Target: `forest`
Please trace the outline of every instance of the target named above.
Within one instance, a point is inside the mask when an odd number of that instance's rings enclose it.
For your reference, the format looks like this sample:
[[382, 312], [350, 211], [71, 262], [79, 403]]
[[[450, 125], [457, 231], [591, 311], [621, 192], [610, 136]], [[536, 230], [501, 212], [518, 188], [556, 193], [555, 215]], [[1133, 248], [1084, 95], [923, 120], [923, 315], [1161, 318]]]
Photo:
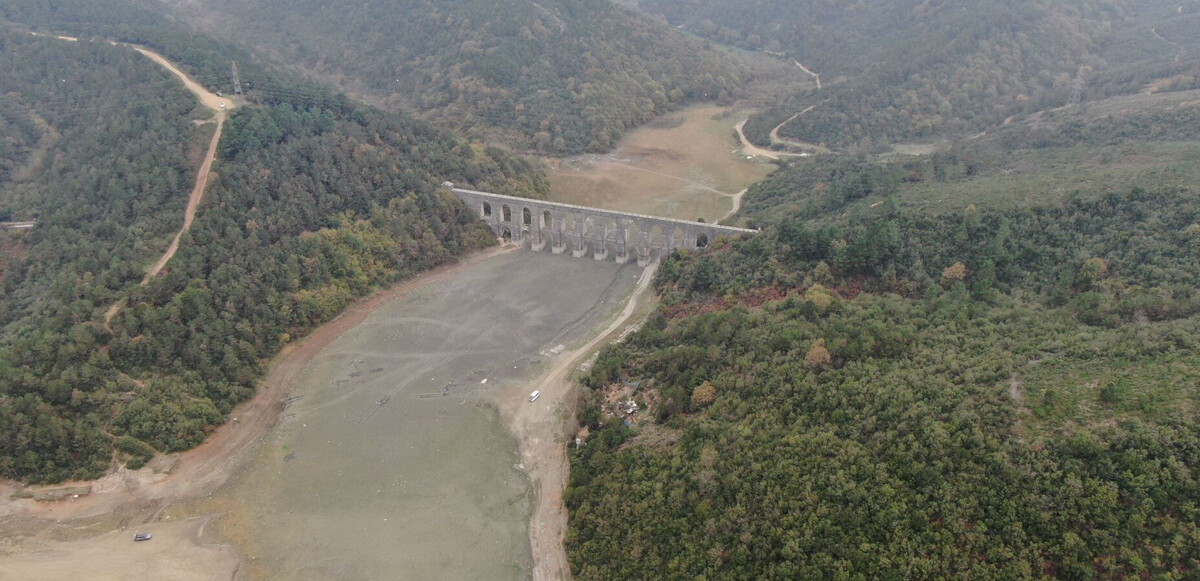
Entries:
[[758, 237], [718, 241], [698, 253], [677, 252], [663, 262], [656, 283], [661, 303], [639, 331], [603, 351], [587, 375], [580, 418], [591, 434], [572, 452], [567, 547], [573, 574], [580, 579], [1186, 579], [1200, 571], [1200, 484], [1192, 468], [1200, 459], [1200, 363], [1194, 342], [1200, 321], [1200, 203], [1195, 94], [1186, 83], [1177, 90], [1104, 99], [1081, 106], [1042, 111], [924, 155], [831, 155], [780, 161], [774, 174], [749, 189], [736, 221], [763, 231]]
[[[819, 141], [860, 152], [778, 162], [778, 171], [749, 189], [737, 221], [764, 230], [760, 237], [719, 241], [699, 253], [678, 252], [663, 263], [656, 283], [661, 304], [639, 331], [603, 351], [587, 376], [581, 419], [591, 434], [572, 452], [567, 547], [573, 574], [580, 579], [1185, 579], [1200, 571], [1200, 484], [1191, 468], [1200, 460], [1200, 364], [1194, 339], [1200, 320], [1200, 189], [1196, 188], [1195, 64], [1117, 41], [1083, 43], [1116, 63], [1159, 59], [1140, 73], [1115, 66], [1089, 76], [1079, 106], [1065, 107], [1064, 87], [1008, 85], [1031, 101], [961, 118], [921, 135], [964, 138], [931, 153], [876, 155], [885, 143], [919, 136], [893, 98], [913, 77], [836, 78], [837, 63], [810, 52], [805, 62], [822, 73], [826, 88], [751, 119], [745, 129], [762, 138], [801, 106], [817, 106], [784, 127], [783, 137]], [[947, 55], [936, 46], [974, 47], [1024, 58], [1015, 39], [1036, 43], [1037, 19], [993, 43], [963, 44], [946, 37], [923, 48], [949, 67], [978, 67], [994, 77], [1010, 70], [984, 56]], [[884, 7], [829, 5], [830, 16], [810, 26], [869, 25], [860, 13]], [[729, 11], [729, 2], [688, 2], [701, 15], [700, 6]], [[703, 27], [714, 40], [746, 43], [733, 35]], [[772, 23], [738, 6], [738, 18]], [[990, 8], [1015, 12], [1031, 2]], [[949, 75], [944, 81], [964, 88], [963, 77]], [[931, 67], [928, 82], [951, 69]], [[680, 3], [645, 1], [640, 9]], [[1169, 80], [1142, 91], [1158, 74]]]
[[[7, 106], [2, 112], [0, 212], [14, 219], [37, 219], [38, 227], [26, 233], [5, 233], [0, 310], [0, 476], [34, 483], [98, 477], [117, 461], [138, 468], [155, 451], [174, 452], [194, 446], [238, 403], [253, 393], [264, 362], [285, 344], [341, 311], [353, 298], [492, 242], [489, 232], [437, 183], [446, 179], [515, 195], [545, 196], [547, 183], [528, 163], [495, 149], [464, 143], [422, 121], [357, 104], [326, 90], [301, 84], [293, 91], [278, 90], [229, 118], [203, 206], [167, 270], [144, 287], [138, 282], [178, 227], [202, 149], [213, 125], [192, 123], [210, 117], [171, 75], [131, 49], [102, 42], [69, 42], [0, 26], [1, 92]], [[109, 323], [104, 313], [115, 304], [120, 306]], [[202, 45], [194, 55], [216, 54]], [[285, 88], [287, 74], [272, 82]]]
[[487, 137], [529, 151], [557, 154], [607, 151], [625, 131], [683, 104], [701, 101], [730, 101], [740, 90], [745, 72], [733, 58], [707, 47], [705, 42], [680, 35], [603, 0], [546, 0], [539, 3], [522, 0], [409, 0], [381, 3], [330, 2], [326, 0], [221, 1], [204, 4], [170, 2], [185, 19], [236, 42], [251, 43], [277, 56], [277, 61], [347, 88], [393, 110], [406, 110], [470, 138]]
[[[770, 223], [759, 238], [720, 241], [700, 254], [679, 253], [664, 263], [657, 282], [662, 304], [641, 330], [603, 352], [587, 378], [585, 420], [593, 432], [574, 453], [566, 500], [571, 516], [567, 544], [574, 574], [580, 579], [691, 579], [1186, 578], [1200, 568], [1200, 487], [1191, 469], [1200, 459], [1197, 336], [1200, 199], [1191, 191], [1132, 191], [1095, 200], [1015, 209], [968, 209], [935, 217], [884, 206], [871, 215], [818, 223], [790, 214]], [[630, 416], [613, 408], [609, 394], [624, 389], [647, 411]]]
[[[717, 43], [802, 61], [823, 76], [822, 89], [782, 95], [745, 125], [750, 138], [765, 146], [778, 123], [812, 106], [778, 131], [786, 139], [826, 144], [839, 154], [780, 160], [774, 173], [749, 189], [735, 221], [762, 232], [665, 257], [654, 282], [659, 304], [639, 329], [603, 350], [584, 377], [579, 415], [588, 435], [570, 450], [566, 550], [577, 579], [1190, 579], [1200, 573], [1200, 175], [1196, 53], [1186, 39], [1200, 38], [1200, 8], [1118, 0], [915, 2], [652, 0], [625, 1], [658, 23], [603, 0], [341, 3], [223, 0], [203, 6], [177, 1], [170, 17], [143, 0], [0, 0], [0, 220], [38, 220], [32, 231], [0, 231], [0, 476], [32, 484], [90, 478], [198, 444], [253, 392], [271, 356], [374, 290], [495, 242], [492, 234], [438, 184], [443, 180], [518, 196], [545, 197], [550, 187], [540, 168], [503, 147], [550, 154], [606, 151], [624, 131], [687, 102], [736, 100], [749, 79], [742, 65]], [[140, 279], [177, 229], [212, 122], [174, 78], [137, 53], [108, 40], [151, 46], [213, 90], [230, 90], [231, 60], [238, 62], [248, 101], [228, 118], [204, 202], [173, 260], [144, 286]], [[892, 144], [957, 139], [921, 155], [899, 155]], [[227, 31], [220, 41], [178, 22]]]
[[876, 3], [776, 0], [734, 3], [723, 0], [638, 0], [639, 9], [716, 41], [799, 61], [821, 75], [823, 89], [782, 96], [778, 104], [752, 117], [745, 127], [748, 138], [760, 145], [770, 145], [769, 131], [810, 105], [814, 109], [781, 127], [779, 136], [841, 150], [870, 151], [898, 142], [964, 137], [1003, 123], [1007, 119], [1071, 103], [1078, 85], [1079, 98], [1086, 103], [1115, 95], [1139, 93], [1157, 79], [1171, 79], [1173, 90], [1200, 89], [1200, 59], [1194, 39], [1200, 38], [1200, 15], [1166, 3], [1095, 0], [1023, 0], [1016, 2], [929, 2], [913, 0]]

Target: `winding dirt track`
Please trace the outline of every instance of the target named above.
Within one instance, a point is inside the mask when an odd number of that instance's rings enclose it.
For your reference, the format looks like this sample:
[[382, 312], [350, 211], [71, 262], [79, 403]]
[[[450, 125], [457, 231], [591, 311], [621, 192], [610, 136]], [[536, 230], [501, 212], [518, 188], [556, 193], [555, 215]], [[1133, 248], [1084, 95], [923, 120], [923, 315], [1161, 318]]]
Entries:
[[[145, 56], [180, 79], [188, 90], [195, 94], [202, 104], [214, 112], [217, 125], [209, 147], [198, 173], [185, 210], [184, 223], [163, 255], [148, 272], [140, 284], [144, 286], [165, 267], [165, 265], [177, 252], [181, 236], [189, 230], [207, 185], [208, 178], [222, 132], [226, 111], [236, 107], [235, 102], [219, 96], [209, 91], [186, 75], [172, 63], [160, 55], [143, 47], [129, 44], [128, 46]], [[105, 312], [105, 325], [107, 326], [120, 309], [123, 303], [119, 301]], [[77, 42], [79, 38], [55, 34], [55, 38], [71, 42]]]
[[[502, 406], [520, 443], [522, 461], [529, 467], [529, 475], [535, 490], [535, 502], [530, 521], [530, 539], [534, 560], [533, 581], [568, 581], [571, 575], [564, 544], [568, 517], [562, 498], [569, 474], [565, 439], [560, 433], [564, 427], [561, 418], [538, 413], [535, 407], [520, 405], [523, 399], [517, 399], [517, 405], [506, 401]], [[654, 277], [658, 263], [653, 263], [645, 269], [621, 313], [606, 328], [595, 335], [587, 344], [562, 356], [560, 363], [543, 376], [535, 388], [549, 401], [563, 401], [570, 396], [573, 384], [569, 376], [581, 363], [601, 346], [612, 340], [627, 323], [644, 299]]]
[[1179, 62], [1182, 57], [1184, 47], [1178, 43], [1172, 41], [1160, 35], [1155, 27], [1151, 29], [1152, 35], [1159, 40], [1179, 50], [1174, 57], [1174, 62]]
[[814, 78], [816, 83], [817, 89], [820, 90], [822, 86], [819, 74], [814, 72], [809, 69], [804, 65], [794, 58], [793, 57], [793, 62], [804, 72]]
[[166, 264], [177, 252], [181, 238], [190, 228], [193, 221], [198, 207], [203, 198], [212, 164], [214, 160], [226, 115], [222, 109], [216, 113], [216, 128], [203, 162], [197, 174], [197, 178], [189, 198], [185, 211], [183, 225], [177, 233], [166, 251], [147, 273], [140, 284], [144, 286], [155, 276], [159, 274]]
[[830, 153], [829, 149], [821, 145], [787, 139], [780, 136], [779, 131], [785, 125], [814, 109], [818, 105], [812, 105], [797, 113], [773, 128], [770, 134], [770, 139], [773, 144], [779, 144], [806, 149], [812, 149], [822, 153]]
[[739, 137], [743, 151], [749, 155], [756, 155], [768, 158], [776, 161], [782, 157], [802, 157], [801, 154], [773, 151], [759, 147], [750, 142], [746, 137], [743, 130], [744, 126], [748, 120], [743, 120], [736, 125], [735, 129]]
[[[226, 110], [236, 107], [233, 101], [225, 99], [209, 91], [197, 83], [159, 54], [142, 47], [129, 45], [135, 50], [166, 69], [180, 79], [188, 90], [195, 94], [202, 104], [214, 111], [217, 125], [205, 157], [197, 174], [196, 181], [190, 195], [185, 211], [183, 224], [164, 254], [149, 270], [141, 283], [144, 286], [164, 268], [166, 264], [177, 252], [181, 236], [189, 230], [205, 191], [212, 164], [215, 158], [226, 115]], [[106, 313], [106, 319], [111, 321], [111, 316]], [[110, 313], [115, 314], [115, 310], [110, 309]]]

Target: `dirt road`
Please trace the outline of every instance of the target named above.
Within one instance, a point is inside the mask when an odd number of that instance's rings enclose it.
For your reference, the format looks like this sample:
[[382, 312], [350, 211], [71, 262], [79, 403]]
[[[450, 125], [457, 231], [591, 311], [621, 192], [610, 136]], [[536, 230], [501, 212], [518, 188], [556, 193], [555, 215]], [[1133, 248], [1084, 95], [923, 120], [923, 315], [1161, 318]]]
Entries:
[[793, 147], [813, 150], [817, 152], [826, 154], [832, 152], [822, 145], [786, 139], [780, 136], [779, 133], [780, 129], [787, 124], [814, 109], [818, 105], [812, 105], [790, 117], [771, 130], [770, 137], [772, 144], [780, 144]]
[[[189, 197], [184, 216], [184, 222], [166, 251], [146, 274], [141, 283], [144, 287], [154, 277], [159, 274], [166, 264], [177, 252], [181, 238], [190, 228], [193, 221], [198, 207], [203, 197], [221, 136], [226, 114], [224, 110], [218, 110], [216, 114], [216, 127], [208, 149], [198, 172], [194, 186]], [[106, 314], [106, 319], [111, 321], [111, 317]]]
[[[198, 173], [185, 210], [183, 224], [166, 251], [147, 273], [141, 283], [144, 286], [164, 268], [166, 264], [177, 252], [181, 236], [189, 230], [205, 191], [212, 164], [215, 158], [227, 111], [232, 109], [236, 106], [233, 101], [216, 95], [194, 81], [162, 56], [145, 48], [131, 45], [132, 48], [166, 69], [180, 79], [188, 90], [195, 94], [202, 104], [215, 111], [216, 129]], [[106, 321], [110, 320], [119, 308], [115, 310], [111, 309], [106, 315]]]
[[233, 100], [218, 96], [194, 81], [169, 61], [160, 55], [143, 47], [132, 45], [128, 45], [133, 49], [146, 56], [179, 78], [188, 90], [195, 94], [205, 106], [215, 111], [221, 111], [221, 103], [225, 103], [225, 109], [232, 110], [237, 106]]
[[798, 67], [804, 72], [814, 78], [817, 86], [818, 90], [822, 88], [821, 80], [820, 75], [814, 72], [809, 69], [804, 65], [794, 58], [793, 59], [794, 64]]
[[[226, 112], [236, 107], [235, 102], [212, 93], [194, 81], [161, 55], [140, 46], [127, 45], [161, 66], [180, 79], [188, 90], [195, 94], [202, 104], [215, 112], [216, 128], [209, 147], [197, 175], [195, 183], [186, 206], [183, 224], [164, 254], [151, 268], [141, 282], [143, 286], [160, 272], [177, 251], [181, 237], [190, 228], [207, 184], [208, 178], [222, 132]], [[122, 303], [118, 302], [105, 313], [106, 326], [120, 309]], [[58, 35], [55, 38], [75, 43], [78, 38]]]
[[[233, 109], [236, 105], [233, 101], [218, 96], [197, 83], [159, 54], [135, 45], [127, 45], [166, 69], [180, 79], [188, 90], [195, 94], [202, 104], [214, 111], [217, 126], [186, 205], [183, 225], [176, 235], [165, 253], [151, 268], [141, 282], [142, 287], [159, 273], [176, 252], [182, 235], [189, 229], [203, 195], [222, 131], [226, 111]], [[111, 305], [104, 315], [104, 323], [107, 327], [124, 304], [123, 300]], [[54, 34], [54, 38], [70, 42], [77, 42], [79, 38]], [[40, 36], [37, 32], [32, 32], [33, 36]]]
[[523, 400], [506, 402], [501, 408], [520, 444], [521, 457], [537, 494], [529, 529], [534, 561], [533, 580], [538, 581], [564, 581], [571, 578], [564, 544], [568, 516], [562, 497], [570, 473], [565, 446], [569, 434], [564, 433], [571, 416], [574, 383], [570, 378], [571, 373], [600, 347], [614, 339], [627, 325], [639, 306], [643, 306], [657, 267], [657, 262], [646, 268], [621, 313], [602, 331], [582, 347], [561, 355], [560, 362], [545, 374], [531, 389], [536, 389], [557, 413], [546, 414], [543, 407], [523, 405]]
[[740, 209], [744, 196], [748, 190], [748, 187], [732, 195], [731, 196], [732, 206], [730, 211], [717, 222], [724, 224], [726, 220], [727, 220], [736, 214]]
[[743, 120], [736, 125], [735, 128], [740, 140], [743, 152], [749, 155], [756, 155], [768, 158], [776, 161], [782, 157], [803, 157], [809, 154], [801, 154], [775, 151], [758, 147], [749, 141], [746, 137], [743, 130], [745, 123], [749, 120]]

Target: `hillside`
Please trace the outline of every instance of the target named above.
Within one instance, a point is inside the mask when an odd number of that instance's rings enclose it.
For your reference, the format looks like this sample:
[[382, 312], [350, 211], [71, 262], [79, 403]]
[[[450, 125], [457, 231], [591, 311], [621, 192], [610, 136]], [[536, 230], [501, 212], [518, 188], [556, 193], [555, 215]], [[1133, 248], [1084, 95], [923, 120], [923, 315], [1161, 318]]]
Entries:
[[718, 41], [770, 53], [786, 60], [796, 59], [822, 76], [823, 89], [811, 94], [797, 94], [752, 119], [746, 126], [747, 135], [759, 145], [769, 145], [768, 133], [798, 112], [814, 105], [814, 109], [779, 128], [780, 137], [842, 149], [870, 150], [889, 143], [970, 135], [1017, 116], [1070, 102], [1078, 81], [1082, 101], [1138, 92], [1157, 79], [1172, 79], [1174, 89], [1200, 88], [1195, 82], [1200, 68], [1200, 15], [1192, 7], [1130, 0], [1116, 2], [1027, 0], [1000, 3], [979, 1], [854, 3], [761, 0], [747, 4], [712, 0], [640, 0], [639, 9]]
[[[1050, 84], [1033, 91], [1013, 78], [1008, 88], [1031, 99], [958, 120], [918, 135], [907, 124], [923, 115], [918, 107], [902, 114], [889, 97], [913, 78], [831, 76], [839, 61], [804, 60], [822, 74], [823, 88], [754, 119], [762, 136], [804, 103], [816, 106], [779, 133], [808, 141], [827, 130], [845, 149], [869, 149], [880, 155], [822, 155], [781, 161], [779, 170], [747, 191], [738, 221], [764, 230], [758, 238], [723, 241], [697, 253], [677, 252], [659, 268], [660, 306], [640, 330], [602, 352], [589, 374], [580, 418], [591, 434], [572, 454], [567, 549], [577, 579], [1069, 579], [1190, 578], [1200, 571], [1200, 484], [1190, 467], [1200, 462], [1200, 359], [1194, 339], [1200, 320], [1200, 190], [1197, 92], [1187, 50], [1149, 50], [1126, 35], [1147, 3], [1112, 4], [1114, 30], [1068, 50], [1092, 61], [1080, 105], [1063, 104]], [[879, 28], [875, 43], [850, 33], [841, 45], [862, 41], [872, 59], [889, 62], [884, 50], [906, 41], [942, 64], [972, 63], [999, 76], [1007, 69], [980, 53], [962, 62], [955, 43], [936, 35], [900, 40]], [[806, 25], [868, 29], [882, 6], [796, 4], [846, 17], [808, 20]], [[640, 7], [674, 5], [697, 11], [671, 18], [696, 18], [706, 8], [757, 21], [763, 14], [722, 2], [643, 2]], [[1044, 20], [1033, 19], [1004, 33], [1031, 43]], [[938, 148], [880, 147], [921, 136], [947, 142]], [[923, 3], [933, 27], [951, 4]], [[1193, 14], [1186, 6], [1166, 17], [1180, 30]], [[922, 76], [934, 90], [956, 65]], [[1076, 3], [1040, 6], [1092, 18]], [[991, 19], [960, 21], [965, 35]], [[994, 8], [1015, 14], [1034, 2]], [[1000, 91], [980, 103], [1003, 103]], [[816, 54], [835, 45], [813, 42]]]
[[[318, 88], [273, 77], [264, 104], [241, 108], [227, 120], [217, 163], [197, 219], [163, 274], [140, 287], [141, 276], [178, 227], [194, 174], [213, 125], [193, 123], [210, 117], [169, 73], [128, 47], [36, 36], [7, 24], [0, 26], [3, 108], [0, 127], [0, 215], [39, 222], [30, 232], [1, 232], [5, 256], [0, 303], [0, 476], [38, 482], [99, 476], [117, 460], [136, 468], [155, 450], [166, 452], [194, 447], [239, 402], [253, 393], [264, 360], [375, 287], [407, 277], [492, 241], [459, 202], [436, 186], [444, 178], [519, 195], [543, 195], [547, 184], [529, 165], [495, 150], [476, 149], [420, 121], [357, 105]], [[219, 46], [210, 41], [178, 50], [194, 55], [193, 70], [204, 70], [206, 55], [220, 55]], [[107, 325], [103, 313], [119, 301], [125, 305]]]
[[[602, 353], [586, 381], [591, 390], [582, 417], [593, 432], [572, 457], [572, 478], [565, 496], [571, 515], [568, 551], [578, 579], [1017, 578], [1105, 579], [1189, 575], [1200, 569], [1200, 487], [1190, 467], [1200, 461], [1197, 346], [1200, 197], [1193, 188], [1138, 190], [1043, 208], [991, 210], [972, 207], [937, 217], [892, 208], [810, 227], [795, 213], [769, 224], [763, 237], [717, 245], [698, 255], [679, 254], [663, 264], [658, 285], [663, 304], [640, 331]], [[631, 415], [611, 403], [630, 399], [643, 409]]]
[[404, 109], [468, 136], [513, 140], [518, 147], [559, 154], [607, 150], [624, 131], [685, 102], [731, 99], [741, 84], [742, 71], [730, 58], [706, 48], [703, 42], [677, 34], [602, 0], [466, 0], [407, 0], [385, 3], [330, 2], [326, 0], [270, 1], [224, 0], [204, 3], [172, 0], [182, 16], [213, 33], [266, 50], [281, 63], [298, 68], [393, 109]]

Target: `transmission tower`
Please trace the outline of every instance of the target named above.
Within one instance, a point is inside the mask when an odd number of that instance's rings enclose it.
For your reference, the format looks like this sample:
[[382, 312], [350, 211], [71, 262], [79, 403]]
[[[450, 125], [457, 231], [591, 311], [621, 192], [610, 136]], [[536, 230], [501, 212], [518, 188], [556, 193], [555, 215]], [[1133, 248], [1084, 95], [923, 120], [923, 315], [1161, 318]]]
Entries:
[[1071, 105], [1078, 105], [1081, 99], [1081, 95], [1084, 85], [1084, 71], [1080, 69], [1072, 84], [1072, 91], [1069, 103]]
[[242, 90], [237, 67], [235, 61], [231, 61], [232, 63], [232, 72], [233, 94], [241, 94]]

